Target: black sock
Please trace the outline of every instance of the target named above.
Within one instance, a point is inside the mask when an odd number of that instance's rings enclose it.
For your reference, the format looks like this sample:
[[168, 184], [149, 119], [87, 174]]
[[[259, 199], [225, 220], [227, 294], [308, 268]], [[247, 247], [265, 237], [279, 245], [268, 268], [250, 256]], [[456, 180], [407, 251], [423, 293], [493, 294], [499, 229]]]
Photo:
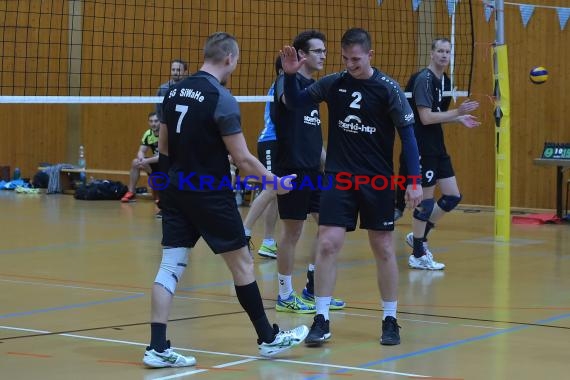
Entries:
[[306, 286], [307, 292], [311, 294], [312, 295], [314, 295], [314, 271], [307, 270], [307, 281]]
[[274, 328], [272, 327], [267, 318], [258, 286], [255, 281], [249, 284], [241, 286], [235, 286], [237, 297], [241, 305], [248, 315], [253, 324], [258, 336], [258, 342], [264, 342], [269, 343], [273, 341], [275, 336]]
[[166, 324], [162, 323], [156, 323], [152, 322], [151, 325], [151, 337], [150, 348], [158, 352], [164, 352], [168, 347], [166, 337]]
[[423, 239], [425, 241], [427, 241], [427, 237], [431, 229], [433, 229], [435, 226], [435, 224], [430, 221], [427, 221], [426, 224], [425, 231]]
[[414, 257], [418, 258], [423, 256], [425, 254], [423, 244], [423, 238], [418, 238], [414, 237], [413, 240], [413, 253]]

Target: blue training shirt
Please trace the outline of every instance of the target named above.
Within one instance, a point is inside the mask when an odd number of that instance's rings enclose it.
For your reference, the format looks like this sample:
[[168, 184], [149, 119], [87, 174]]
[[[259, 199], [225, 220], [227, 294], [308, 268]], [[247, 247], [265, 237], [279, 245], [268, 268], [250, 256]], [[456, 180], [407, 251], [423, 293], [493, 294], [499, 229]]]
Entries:
[[[274, 141], [277, 139], [276, 134], [276, 130], [275, 125], [271, 117], [271, 109], [273, 106], [272, 102], [267, 102], [265, 107], [264, 116], [264, 128], [259, 135], [258, 142]], [[267, 95], [273, 97], [275, 89], [275, 83], [273, 83], [270, 88]]]

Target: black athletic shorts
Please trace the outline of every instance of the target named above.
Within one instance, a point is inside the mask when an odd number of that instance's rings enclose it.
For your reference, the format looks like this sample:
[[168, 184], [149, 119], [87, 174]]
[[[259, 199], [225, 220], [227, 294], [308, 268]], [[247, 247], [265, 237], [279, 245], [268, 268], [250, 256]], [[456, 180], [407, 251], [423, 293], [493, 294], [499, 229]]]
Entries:
[[268, 141], [258, 142], [257, 148], [258, 156], [259, 161], [263, 164], [268, 171], [272, 172], [275, 168], [275, 161], [277, 153], [277, 149], [278, 145], [276, 140]]
[[301, 220], [306, 220], [308, 214], [313, 213], [319, 213], [321, 192], [320, 187], [323, 180], [322, 174], [317, 171], [282, 170], [278, 170], [280, 176], [294, 174], [298, 175], [292, 182], [293, 190], [286, 194], [277, 196], [279, 214], [280, 219]]
[[332, 179], [332, 184], [324, 188], [321, 195], [321, 210], [319, 218], [319, 225], [344, 227], [348, 231], [355, 231], [358, 217], [360, 214], [360, 228], [369, 230], [388, 231], [394, 231], [394, 190], [389, 187], [383, 190], [376, 190], [370, 184], [364, 185], [359, 185], [359, 189], [355, 190], [354, 182], [350, 189], [348, 189], [346, 183], [340, 184], [341, 189], [339, 189], [333, 175], [327, 175], [326, 177]]
[[426, 155], [420, 157], [420, 161], [422, 177], [422, 187], [430, 187], [435, 185], [437, 180], [453, 177], [455, 175], [454, 172], [451, 161], [450, 156], [446, 154], [444, 154], [437, 156], [432, 156]]
[[180, 191], [172, 185], [165, 190], [161, 192], [162, 226], [163, 233], [162, 245], [166, 247], [180, 247], [193, 248], [200, 237], [202, 237], [215, 254], [222, 253], [239, 249], [247, 245], [241, 217], [239, 213], [233, 192], [228, 190], [200, 192], [196, 191]]

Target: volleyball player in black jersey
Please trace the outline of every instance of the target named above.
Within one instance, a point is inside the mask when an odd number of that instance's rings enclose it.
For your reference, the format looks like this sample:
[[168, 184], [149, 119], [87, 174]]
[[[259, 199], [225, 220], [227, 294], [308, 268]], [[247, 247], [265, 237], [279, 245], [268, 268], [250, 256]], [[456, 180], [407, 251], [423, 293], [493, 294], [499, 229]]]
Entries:
[[[413, 231], [406, 236], [406, 242], [414, 249], [408, 260], [410, 268], [428, 270], [444, 270], [445, 265], [434, 260], [427, 243], [427, 237], [430, 231], [441, 217], [455, 208], [459, 203], [461, 198], [451, 161], [445, 146], [442, 123], [457, 122], [469, 128], [475, 127], [480, 124], [469, 112], [478, 108], [478, 102], [469, 100], [465, 101], [456, 109], [448, 110], [452, 98], [443, 96], [443, 91], [451, 91], [451, 82], [444, 71], [450, 63], [451, 43], [447, 38], [439, 38], [432, 41], [430, 64], [420, 72], [412, 76], [407, 87], [412, 88], [412, 97], [410, 102], [415, 114], [415, 134], [421, 159], [423, 199], [420, 205], [414, 210], [412, 222]], [[436, 202], [434, 198], [435, 185], [439, 185], [442, 195]]]
[[[342, 60], [346, 67], [346, 71], [326, 76], [304, 90], [298, 88], [294, 75], [304, 63], [303, 59], [299, 60], [293, 47], [287, 46], [282, 49], [283, 67], [285, 74], [285, 93], [288, 103], [293, 106], [301, 106], [309, 102], [327, 102], [329, 117], [329, 133], [325, 171], [333, 177], [333, 186], [321, 194], [319, 229], [319, 241], [316, 260], [315, 287], [316, 315], [310, 332], [305, 341], [309, 345], [319, 345], [330, 338], [329, 317], [329, 305], [336, 280], [337, 258], [345, 239], [346, 232], [355, 230], [357, 218], [360, 214], [360, 228], [368, 230], [369, 242], [375, 258], [377, 271], [377, 282], [380, 289], [384, 311], [380, 343], [384, 345], [395, 345], [400, 343], [399, 327], [396, 319], [398, 284], [398, 269], [392, 237], [394, 226], [394, 189], [389, 185], [382, 190], [376, 190], [382, 184], [362, 183], [381, 175], [389, 182], [393, 175], [392, 156], [396, 129], [400, 136], [410, 175], [419, 178], [419, 157], [413, 130], [413, 113], [398, 83], [372, 66], [370, 62], [374, 52], [371, 48], [371, 40], [368, 32], [358, 27], [345, 32], [341, 40]], [[408, 208], [416, 207], [421, 200], [421, 185], [411, 181], [407, 184], [406, 197]], [[343, 174], [343, 182], [338, 180]]]
[[230, 154], [243, 173], [261, 177], [281, 194], [290, 184], [290, 180], [282, 180], [272, 174], [249, 152], [241, 129], [240, 112], [237, 102], [227, 89], [223, 87], [236, 67], [239, 56], [239, 47], [234, 37], [226, 33], [218, 32], [208, 37], [204, 49], [204, 63], [199, 71], [172, 87], [164, 97], [159, 138], [159, 165], [168, 168], [170, 185], [161, 193], [163, 244], [162, 261], [153, 285], [151, 307], [151, 341], [142, 361], [149, 367], [179, 367], [195, 365], [195, 358], [181, 355], [172, 350], [166, 338], [166, 326], [176, 287], [188, 263], [188, 254], [201, 236], [212, 250], [223, 258], [233, 277], [237, 298], [249, 317], [257, 333], [257, 342], [261, 356], [272, 356], [302, 342], [309, 330], [303, 325], [289, 331], [280, 331], [277, 325], [271, 325], [268, 321], [254, 273], [253, 259], [247, 247], [243, 224], [233, 194], [228, 156]]
[[[279, 214], [283, 226], [278, 244], [279, 252], [277, 259], [279, 293], [276, 306], [276, 311], [307, 314], [315, 312], [314, 297], [314, 280], [313, 275], [316, 244], [312, 246], [311, 259], [307, 274], [307, 285], [300, 296], [293, 290], [292, 277], [296, 247], [308, 213], [318, 222], [321, 191], [318, 187], [318, 179], [324, 159], [323, 142], [319, 106], [317, 102], [307, 102], [300, 107], [290, 107], [284, 92], [284, 78], [282, 74], [276, 80], [274, 97], [275, 111], [275, 123], [277, 139], [277, 150], [274, 174], [281, 175], [295, 173], [298, 177], [293, 181], [294, 188], [291, 192], [277, 197]], [[325, 35], [317, 30], [306, 30], [296, 36], [293, 43], [298, 55], [305, 59], [305, 63], [296, 74], [297, 85], [301, 88], [306, 88], [316, 81], [312, 77], [322, 68], [326, 58]], [[345, 304], [343, 300], [332, 298], [330, 308], [336, 310], [344, 308]]]

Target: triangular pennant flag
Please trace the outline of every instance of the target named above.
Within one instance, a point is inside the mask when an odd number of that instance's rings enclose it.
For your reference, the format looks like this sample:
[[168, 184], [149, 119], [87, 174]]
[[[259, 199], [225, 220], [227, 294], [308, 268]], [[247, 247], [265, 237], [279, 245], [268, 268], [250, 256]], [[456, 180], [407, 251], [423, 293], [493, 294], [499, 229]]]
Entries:
[[559, 19], [560, 26], [561, 30], [564, 30], [567, 22], [570, 16], [570, 8], [556, 8]]
[[519, 7], [522, 19], [523, 25], [526, 27], [534, 11], [535, 7], [534, 5], [524, 4], [520, 4]]
[[421, 0], [412, 0], [412, 6], [414, 11], [417, 11], [421, 2]]
[[491, 5], [487, 5], [484, 7], [485, 17], [486, 21], [489, 22], [491, 16], [493, 11], [493, 7]]
[[448, 12], [449, 15], [453, 15], [455, 12], [455, 6], [456, 0], [447, 0], [447, 4]]

